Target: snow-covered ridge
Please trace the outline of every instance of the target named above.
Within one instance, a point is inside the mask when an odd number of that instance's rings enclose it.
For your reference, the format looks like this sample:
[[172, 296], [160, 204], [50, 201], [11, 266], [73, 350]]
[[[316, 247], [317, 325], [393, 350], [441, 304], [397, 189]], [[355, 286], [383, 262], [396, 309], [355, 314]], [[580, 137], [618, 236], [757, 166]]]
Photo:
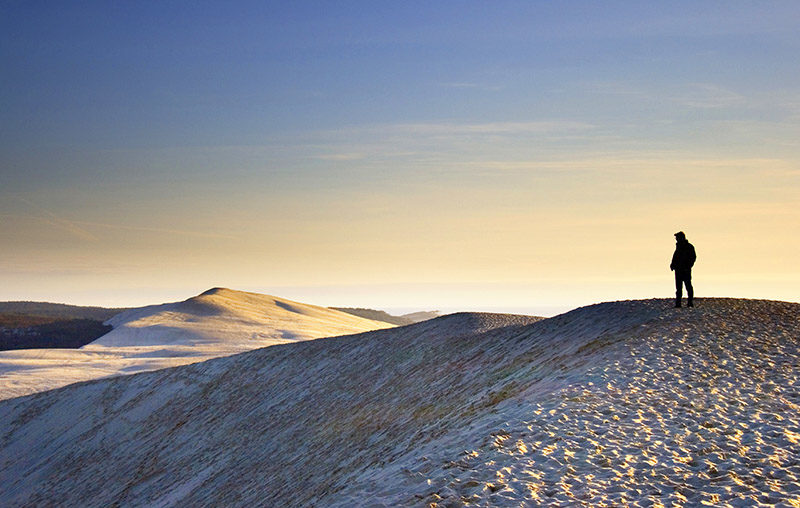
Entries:
[[0, 403], [0, 419], [7, 423], [0, 432], [0, 505], [51, 504], [93, 506], [112, 504], [338, 506], [373, 504], [414, 506], [466, 504], [519, 507], [520, 503], [558, 505], [738, 504], [797, 502], [800, 491], [800, 387], [797, 368], [800, 343], [800, 305], [781, 302], [704, 298], [695, 309], [672, 309], [669, 300], [614, 302], [583, 308], [550, 319], [484, 314], [456, 314], [405, 327], [278, 346], [166, 370], [85, 383]]
[[326, 308], [261, 294], [237, 291], [224, 288], [214, 288], [188, 300], [127, 310], [106, 321], [115, 329], [79, 349], [49, 349], [0, 351], [0, 400], [60, 387], [75, 382], [176, 366], [234, 354], [272, 345], [386, 328], [393, 325], [362, 318]]

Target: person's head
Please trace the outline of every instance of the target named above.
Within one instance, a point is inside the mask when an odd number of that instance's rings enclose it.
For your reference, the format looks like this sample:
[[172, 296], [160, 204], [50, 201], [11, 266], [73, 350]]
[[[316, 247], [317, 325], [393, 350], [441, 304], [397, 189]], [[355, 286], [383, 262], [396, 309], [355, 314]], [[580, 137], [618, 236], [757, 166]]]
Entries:
[[684, 232], [680, 231], [674, 234], [677, 242], [685, 241], [686, 239]]

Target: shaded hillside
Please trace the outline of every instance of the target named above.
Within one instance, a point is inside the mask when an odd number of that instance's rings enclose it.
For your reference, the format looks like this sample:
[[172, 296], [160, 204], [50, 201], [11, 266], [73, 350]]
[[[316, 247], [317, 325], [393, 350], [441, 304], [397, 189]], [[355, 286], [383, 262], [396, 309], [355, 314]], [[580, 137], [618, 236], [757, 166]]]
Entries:
[[400, 316], [391, 315], [384, 311], [365, 308], [348, 308], [330, 307], [333, 309], [348, 313], [369, 319], [385, 322], [401, 326], [417, 323], [438, 317], [441, 315], [438, 311], [423, 311], [411, 313]]
[[345, 337], [281, 345], [183, 367], [71, 386], [0, 403], [0, 472], [0, 505], [13, 506], [48, 504], [94, 506], [114, 504], [271, 506], [431, 506], [610, 505], [789, 504], [797, 500], [800, 471], [799, 305], [780, 302], [706, 298], [694, 309], [672, 309], [669, 300], [614, 302], [579, 309], [550, 319], [488, 314], [455, 314], [405, 327]]
[[416, 321], [404, 317], [391, 315], [384, 311], [364, 308], [347, 308], [331, 307], [332, 309], [344, 312], [369, 319], [386, 322], [394, 325], [403, 326], [415, 323]]
[[438, 311], [420, 311], [402, 315], [401, 317], [411, 320], [415, 323], [424, 321], [435, 318], [441, 316], [441, 313]]

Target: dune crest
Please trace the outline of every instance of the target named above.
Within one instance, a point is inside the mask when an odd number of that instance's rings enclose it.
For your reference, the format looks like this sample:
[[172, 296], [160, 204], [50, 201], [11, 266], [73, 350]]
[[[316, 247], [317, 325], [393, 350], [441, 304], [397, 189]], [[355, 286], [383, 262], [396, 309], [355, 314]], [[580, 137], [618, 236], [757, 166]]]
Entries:
[[0, 419], [9, 423], [0, 434], [0, 504], [32, 505], [43, 500], [66, 505], [148, 504], [168, 506], [206, 504], [227, 505], [416, 506], [545, 504], [559, 506], [796, 503], [800, 494], [800, 453], [797, 362], [800, 355], [800, 304], [737, 299], [703, 299], [695, 309], [672, 309], [667, 299], [597, 304], [548, 319], [490, 314], [460, 313], [412, 325], [346, 337], [287, 344], [167, 370], [77, 385], [0, 403]]

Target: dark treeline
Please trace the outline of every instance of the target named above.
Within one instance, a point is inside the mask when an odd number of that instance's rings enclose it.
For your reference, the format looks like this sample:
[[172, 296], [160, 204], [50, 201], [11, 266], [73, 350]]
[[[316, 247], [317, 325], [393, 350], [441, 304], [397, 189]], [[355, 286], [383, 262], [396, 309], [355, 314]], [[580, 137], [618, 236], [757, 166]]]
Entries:
[[[41, 316], [7, 315], [0, 315], [0, 350], [50, 348], [77, 348], [92, 342], [112, 329], [111, 325], [104, 325], [102, 321], [90, 319], [53, 320]], [[35, 324], [30, 323], [43, 320], [48, 321]], [[20, 323], [28, 323], [24, 326], [19, 326]]]
[[18, 301], [12, 301], [10, 302], [0, 302], [0, 315], [22, 315], [34, 317], [53, 318], [58, 318], [63, 320], [80, 319], [90, 319], [98, 321], [104, 321], [127, 309], [121, 308], [110, 308], [78, 306], [63, 304], [44, 302]]

